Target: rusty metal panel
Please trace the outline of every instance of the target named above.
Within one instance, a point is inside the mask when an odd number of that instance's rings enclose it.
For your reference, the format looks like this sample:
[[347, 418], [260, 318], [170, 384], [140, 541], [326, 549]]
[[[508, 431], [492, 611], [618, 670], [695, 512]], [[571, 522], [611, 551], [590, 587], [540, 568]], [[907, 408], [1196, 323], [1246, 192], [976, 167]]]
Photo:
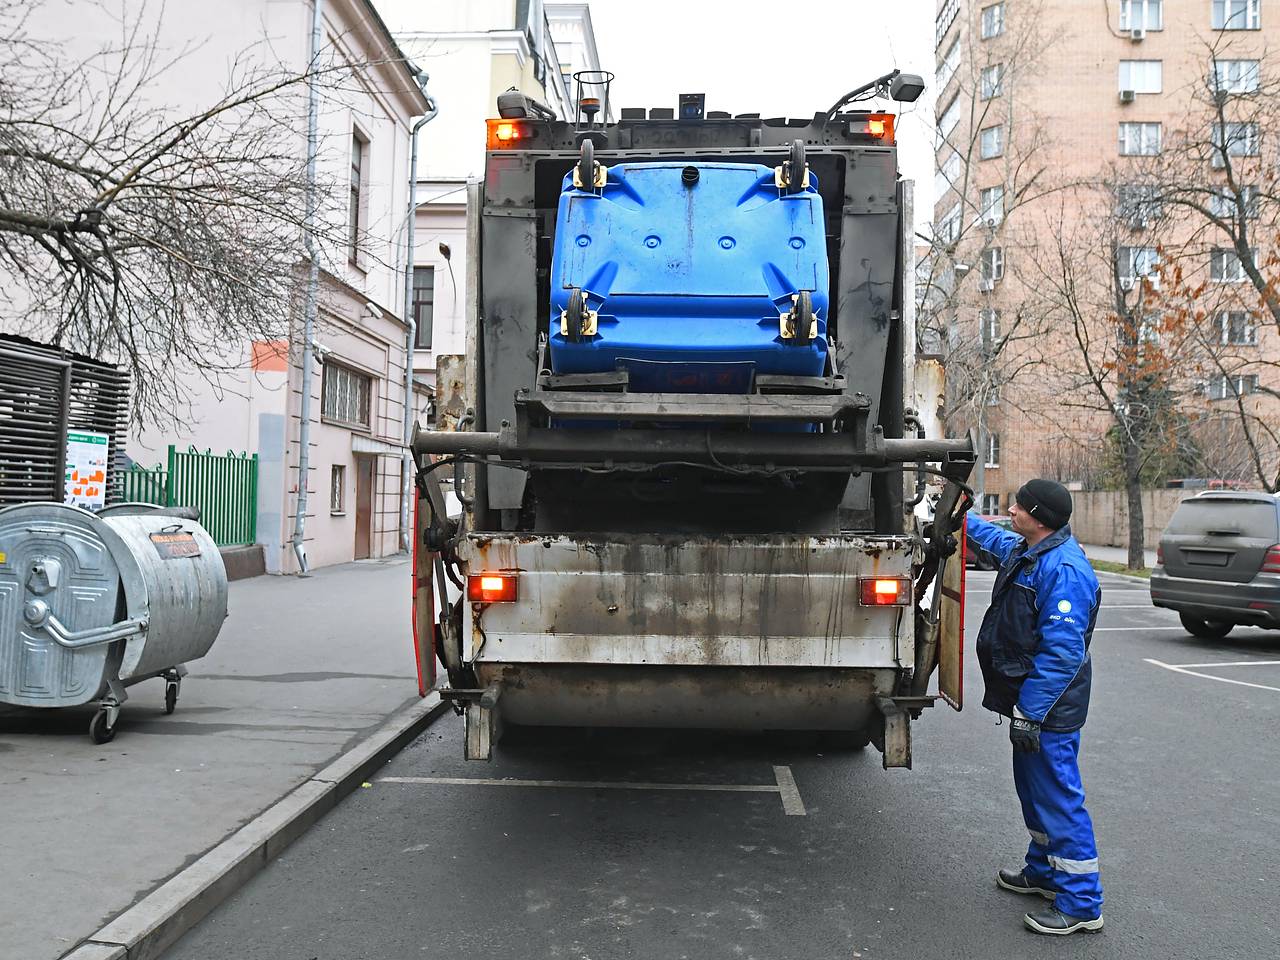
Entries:
[[906, 538], [774, 536], [698, 539], [633, 536], [608, 538], [474, 534], [460, 548], [469, 572], [519, 570], [519, 601], [472, 607], [470, 656], [485, 662], [729, 666], [808, 666], [897, 668], [913, 660], [912, 618], [907, 607], [866, 608], [859, 603], [857, 579], [861, 576], [911, 576], [911, 546]]

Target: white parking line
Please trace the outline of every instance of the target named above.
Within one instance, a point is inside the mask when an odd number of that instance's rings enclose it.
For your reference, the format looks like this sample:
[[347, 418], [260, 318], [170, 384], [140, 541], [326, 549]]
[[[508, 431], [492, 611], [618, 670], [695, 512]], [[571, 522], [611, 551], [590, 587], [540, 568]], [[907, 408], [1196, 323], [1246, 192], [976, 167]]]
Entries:
[[1139, 631], [1143, 632], [1164, 631], [1173, 631], [1185, 633], [1185, 629], [1181, 627], [1167, 626], [1154, 626], [1136, 625], [1134, 626], [1112, 627], [1095, 627], [1092, 633], [1109, 632], [1132, 632]]
[[[1177, 665], [1171, 665], [1155, 659], [1144, 658], [1146, 662], [1174, 672], [1230, 684], [1272, 691], [1280, 693], [1280, 687], [1258, 684], [1205, 674]], [[1223, 664], [1214, 664], [1218, 666]]]
[[1251, 660], [1249, 661], [1213, 662], [1209, 663], [1192, 663], [1171, 665], [1181, 668], [1229, 667], [1244, 666], [1275, 666], [1280, 665], [1280, 660], [1263, 661], [1257, 660]]
[[378, 782], [385, 783], [481, 786], [535, 787], [582, 789], [624, 789], [629, 790], [770, 793], [779, 794], [784, 812], [787, 816], [803, 816], [807, 814], [789, 766], [773, 766], [776, 785], [710, 784], [692, 784], [645, 782], [542, 780], [503, 778], [407, 777], [390, 776], [378, 778]]

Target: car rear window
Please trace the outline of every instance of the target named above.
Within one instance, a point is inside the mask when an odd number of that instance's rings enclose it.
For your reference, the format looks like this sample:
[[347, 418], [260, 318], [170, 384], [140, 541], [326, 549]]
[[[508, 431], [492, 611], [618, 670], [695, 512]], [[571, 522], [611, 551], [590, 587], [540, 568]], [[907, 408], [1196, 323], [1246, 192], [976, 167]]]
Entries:
[[1194, 499], [1183, 501], [1176, 510], [1169, 524], [1168, 533], [1198, 535], [1213, 532], [1219, 534], [1234, 534], [1239, 536], [1277, 539], [1277, 506], [1266, 501], [1220, 498], [1202, 500]]

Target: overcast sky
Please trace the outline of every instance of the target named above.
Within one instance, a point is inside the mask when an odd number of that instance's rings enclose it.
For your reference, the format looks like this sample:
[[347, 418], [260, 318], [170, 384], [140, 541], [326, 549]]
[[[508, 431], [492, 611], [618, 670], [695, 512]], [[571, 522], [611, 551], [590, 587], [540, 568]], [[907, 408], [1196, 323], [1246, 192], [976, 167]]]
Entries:
[[898, 126], [901, 173], [917, 183], [916, 221], [923, 224], [931, 218], [933, 173], [932, 131], [934, 55], [934, 0], [785, 0], [766, 3], [753, 0], [589, 0], [602, 65], [617, 74], [613, 96], [615, 106], [675, 106], [679, 92], [706, 92], [708, 109], [804, 117], [829, 107], [841, 94], [896, 67], [924, 77], [927, 91], [914, 105], [887, 104], [902, 110]]

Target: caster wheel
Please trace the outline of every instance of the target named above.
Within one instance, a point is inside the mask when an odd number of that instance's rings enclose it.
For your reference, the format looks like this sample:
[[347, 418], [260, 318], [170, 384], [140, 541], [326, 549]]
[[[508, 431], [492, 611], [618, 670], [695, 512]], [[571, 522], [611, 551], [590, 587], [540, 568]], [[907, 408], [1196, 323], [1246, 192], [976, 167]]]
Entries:
[[796, 193], [803, 190], [804, 176], [806, 165], [805, 145], [802, 139], [795, 139], [790, 147], [788, 165], [788, 171], [786, 193]]
[[115, 737], [115, 725], [108, 726], [108, 717], [106, 709], [100, 709], [95, 714], [91, 721], [89, 732], [91, 738], [95, 744], [104, 744], [109, 742]]
[[165, 715], [171, 715], [175, 710], [178, 697], [178, 685], [174, 683], [168, 683], [166, 686], [164, 701]]
[[571, 342], [579, 342], [583, 339], [584, 303], [580, 288], [572, 287], [568, 304], [566, 308], [566, 339]]
[[580, 158], [577, 165], [577, 174], [581, 189], [588, 191], [594, 191], [595, 169], [594, 146], [589, 138], [583, 140], [581, 145]]
[[808, 291], [800, 291], [795, 302], [794, 311], [793, 327], [794, 335], [791, 342], [796, 345], [808, 345], [811, 341], [811, 333], [814, 319], [812, 304], [812, 294]]

